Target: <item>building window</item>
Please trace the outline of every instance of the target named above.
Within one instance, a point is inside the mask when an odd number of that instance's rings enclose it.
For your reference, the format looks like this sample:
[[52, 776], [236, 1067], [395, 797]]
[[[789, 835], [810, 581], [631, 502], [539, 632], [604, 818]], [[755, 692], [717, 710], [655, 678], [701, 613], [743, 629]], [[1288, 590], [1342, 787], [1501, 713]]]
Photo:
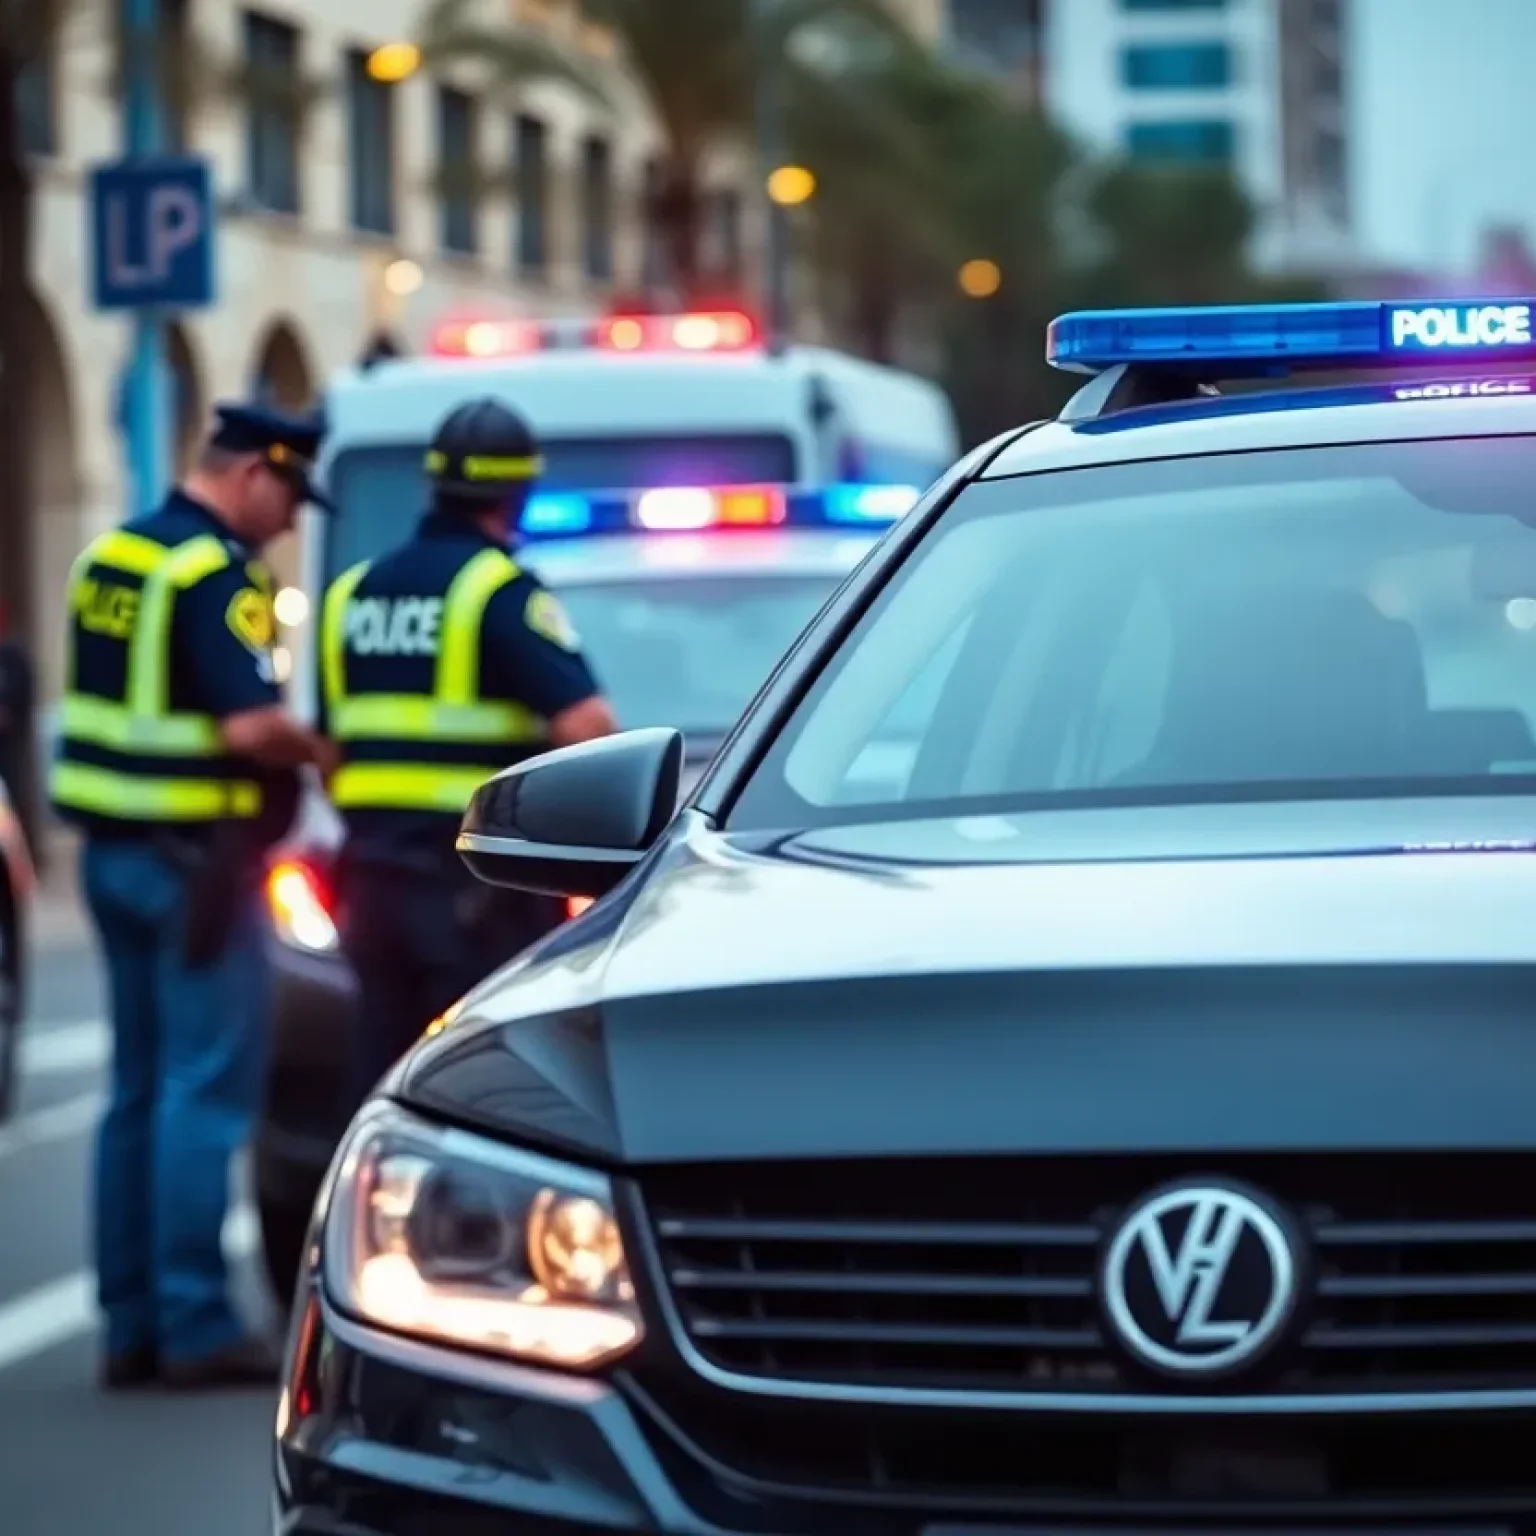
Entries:
[[300, 38], [296, 27], [254, 11], [244, 12], [244, 43], [248, 88], [246, 132], [247, 189], [254, 202], [266, 210], [296, 215], [300, 210], [298, 128], [294, 91], [300, 68]]
[[395, 233], [395, 138], [394, 87], [371, 79], [367, 69], [368, 53], [352, 49], [346, 57], [346, 100], [348, 127], [350, 224], [358, 232], [386, 235]]
[[1130, 89], [1215, 89], [1229, 86], [1232, 81], [1232, 50], [1224, 43], [1203, 44], [1167, 44], [1130, 46], [1122, 51], [1122, 82]]
[[540, 118], [520, 114], [514, 121], [513, 161], [517, 180], [516, 259], [516, 266], [525, 276], [545, 273], [548, 263], [548, 222], [550, 186], [547, 127]]
[[1226, 163], [1234, 154], [1235, 137], [1233, 124], [1226, 120], [1144, 123], [1131, 125], [1126, 134], [1128, 152], [1136, 159], [1204, 163]]
[[456, 88], [441, 86], [438, 92], [438, 163], [440, 186], [440, 238], [443, 250], [457, 254], [475, 254], [479, 247], [479, 203], [480, 177], [477, 104], [471, 96]]
[[57, 73], [57, 57], [51, 48], [29, 62], [16, 78], [16, 98], [21, 146], [30, 155], [49, 156], [58, 154]]
[[1119, 0], [1120, 10], [1132, 12], [1165, 12], [1220, 11], [1226, 8], [1228, 0]]
[[593, 136], [583, 141], [581, 182], [582, 188], [584, 270], [588, 278], [596, 282], [609, 282], [613, 279], [614, 193], [611, 146], [606, 139]]

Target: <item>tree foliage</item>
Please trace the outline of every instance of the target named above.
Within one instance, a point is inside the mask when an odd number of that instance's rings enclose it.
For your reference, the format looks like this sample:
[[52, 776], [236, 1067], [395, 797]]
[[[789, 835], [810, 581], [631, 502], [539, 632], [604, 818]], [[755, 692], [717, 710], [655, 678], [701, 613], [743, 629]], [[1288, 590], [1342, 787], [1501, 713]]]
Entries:
[[[769, 97], [781, 106], [787, 143], [802, 141], [808, 120], [877, 156], [896, 154], [906, 127], [884, 113], [884, 105], [840, 86], [852, 68], [872, 50], [916, 48], [880, 0], [586, 0], [585, 12], [615, 35], [629, 73], [655, 118], [662, 137], [645, 213], [660, 237], [672, 289], [681, 300], [718, 295], [724, 274], [707, 270], [703, 237], [711, 158], [722, 150], [755, 151], [761, 105]], [[624, 88], [619, 79], [566, 45], [525, 28], [480, 19], [473, 0], [433, 0], [419, 38], [429, 66], [469, 65], [501, 91], [516, 91], [541, 80], [561, 79], [616, 105]]]

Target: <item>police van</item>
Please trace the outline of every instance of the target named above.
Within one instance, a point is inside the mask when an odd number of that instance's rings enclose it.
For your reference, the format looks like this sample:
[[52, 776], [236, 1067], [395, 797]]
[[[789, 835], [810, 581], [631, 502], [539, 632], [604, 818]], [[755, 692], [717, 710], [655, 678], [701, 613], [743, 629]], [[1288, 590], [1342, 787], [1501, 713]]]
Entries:
[[[494, 394], [525, 416], [539, 440], [546, 471], [522, 518], [519, 558], [556, 591], [623, 726], [667, 725], [683, 729], [696, 775], [799, 631], [846, 575], [958, 454], [957, 427], [946, 395], [928, 380], [821, 347], [766, 348], [752, 318], [734, 311], [549, 323], [474, 319], [440, 325], [427, 357], [390, 361], [340, 377], [327, 394], [328, 432], [320, 472], [337, 511], [305, 524], [301, 602], [285, 592], [296, 705], [314, 708], [313, 633], [321, 595], [331, 578], [405, 540], [430, 497], [424, 461], [434, 428], [460, 403]], [[268, 1255], [281, 1287], [336, 1133], [352, 978], [341, 958], [326, 866], [340, 833], [334, 813], [318, 795], [307, 803], [297, 847], [284, 853], [268, 875], [278, 986], [277, 1050], [256, 1165]], [[415, 643], [414, 632], [377, 637], [383, 645]]]

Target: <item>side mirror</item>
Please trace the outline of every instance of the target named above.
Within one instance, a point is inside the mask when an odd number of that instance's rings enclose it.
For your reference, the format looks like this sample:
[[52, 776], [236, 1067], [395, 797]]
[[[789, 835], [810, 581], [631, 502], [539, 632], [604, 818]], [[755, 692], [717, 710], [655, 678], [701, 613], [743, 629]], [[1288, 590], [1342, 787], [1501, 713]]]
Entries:
[[561, 897], [599, 897], [611, 889], [636, 865], [672, 819], [678, 802], [684, 756], [682, 734], [672, 729], [654, 728], [629, 732], [545, 753], [506, 770], [478, 787], [463, 818], [456, 847], [470, 870], [486, 883]]

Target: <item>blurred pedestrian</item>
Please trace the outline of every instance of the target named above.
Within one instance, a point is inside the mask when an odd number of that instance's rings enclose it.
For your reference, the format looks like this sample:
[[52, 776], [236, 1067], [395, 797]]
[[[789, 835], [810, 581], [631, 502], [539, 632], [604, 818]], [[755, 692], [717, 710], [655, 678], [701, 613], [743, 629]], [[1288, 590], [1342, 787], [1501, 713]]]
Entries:
[[0, 602], [0, 777], [9, 793], [12, 804], [19, 809], [24, 803], [29, 781], [26, 776], [26, 757], [32, 737], [32, 717], [35, 701], [35, 674], [28, 647], [14, 629], [8, 608]]
[[268, 1020], [264, 941], [258, 899], [263, 847], [284, 834], [298, 804], [298, 765], [329, 763], [328, 746], [284, 709], [274, 667], [273, 581], [258, 557], [264, 545], [293, 526], [301, 503], [315, 498], [307, 472], [318, 446], [318, 428], [264, 409], [225, 405], [189, 479], [158, 509], [96, 539], [77, 560], [69, 582], [68, 680], [50, 795], [58, 812], [84, 831], [83, 887], [109, 972], [114, 1048], [110, 1104], [100, 1131], [96, 1173], [95, 1252], [106, 1334], [103, 1382], [112, 1389], [150, 1383], [190, 1388], [274, 1381], [277, 1362], [264, 1341], [248, 1337], [229, 1302], [221, 1247], [231, 1155], [246, 1139], [262, 1093]]
[[341, 575], [326, 594], [321, 620], [321, 727], [338, 743], [339, 765], [330, 791], [348, 832], [340, 866], [345, 949], [360, 979], [359, 1037], [355, 1043], [349, 1107], [355, 1107], [430, 1021], [472, 985], [563, 920], [563, 906], [552, 898], [488, 888], [472, 878], [453, 850], [458, 824], [474, 788], [503, 768], [539, 751], [608, 735], [617, 728], [562, 607], [512, 553], [514, 531], [541, 466], [536, 442], [523, 419], [493, 398], [460, 406], [440, 427], [426, 461], [433, 502], [407, 544]]

